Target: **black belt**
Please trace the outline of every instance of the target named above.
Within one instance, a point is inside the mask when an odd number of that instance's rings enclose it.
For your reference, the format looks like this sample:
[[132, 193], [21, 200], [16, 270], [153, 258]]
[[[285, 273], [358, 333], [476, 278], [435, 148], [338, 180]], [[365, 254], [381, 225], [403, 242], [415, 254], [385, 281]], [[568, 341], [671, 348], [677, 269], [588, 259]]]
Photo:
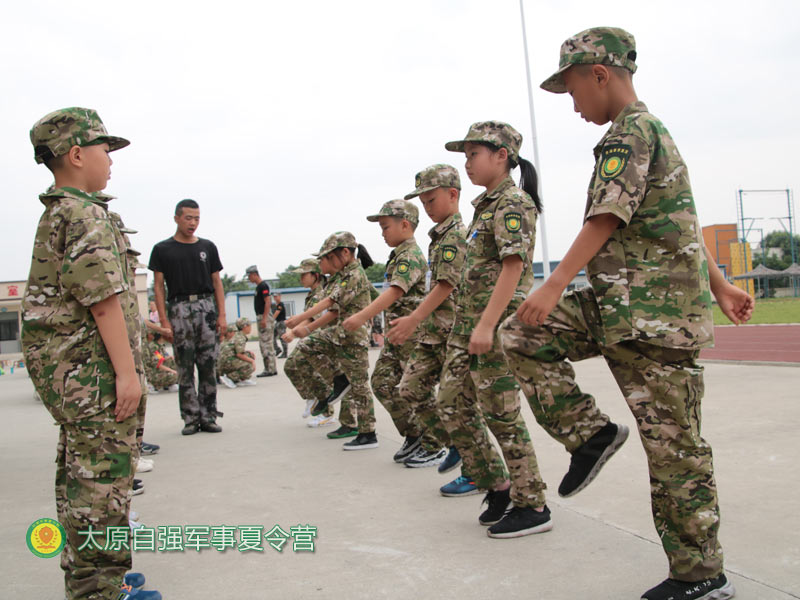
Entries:
[[177, 295], [170, 299], [169, 298], [169, 302], [197, 301], [197, 300], [209, 298], [213, 297], [213, 293], [202, 293], [200, 294], [195, 294]]

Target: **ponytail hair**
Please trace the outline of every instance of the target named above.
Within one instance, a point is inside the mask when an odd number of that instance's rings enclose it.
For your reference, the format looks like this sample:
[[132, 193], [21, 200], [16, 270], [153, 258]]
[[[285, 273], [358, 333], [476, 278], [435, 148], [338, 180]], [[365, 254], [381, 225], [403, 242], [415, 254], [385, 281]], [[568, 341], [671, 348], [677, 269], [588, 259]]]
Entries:
[[366, 249], [362, 244], [358, 244], [357, 248], [358, 250], [357, 257], [361, 264], [364, 269], [368, 268], [374, 264], [373, 260]]
[[521, 173], [519, 187], [524, 191], [531, 196], [538, 212], [541, 213], [543, 209], [542, 202], [538, 193], [538, 176], [534, 165], [529, 161], [519, 156], [519, 165]]

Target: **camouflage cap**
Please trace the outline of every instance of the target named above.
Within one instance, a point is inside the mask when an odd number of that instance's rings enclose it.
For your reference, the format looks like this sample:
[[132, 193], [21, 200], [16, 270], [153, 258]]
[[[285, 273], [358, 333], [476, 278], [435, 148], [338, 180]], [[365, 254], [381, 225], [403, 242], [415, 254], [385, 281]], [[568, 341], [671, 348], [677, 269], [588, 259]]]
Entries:
[[408, 220], [415, 228], [419, 222], [419, 212], [417, 207], [410, 202], [400, 199], [396, 199], [384, 203], [379, 212], [374, 215], [367, 216], [367, 220], [371, 222], [377, 222], [380, 217], [399, 217]]
[[448, 151], [463, 152], [466, 142], [487, 142], [499, 148], [506, 148], [509, 156], [515, 164], [519, 162], [519, 152], [522, 142], [522, 135], [509, 124], [498, 121], [474, 122], [470, 127], [465, 139], [446, 143], [445, 147]]
[[339, 248], [356, 248], [358, 245], [353, 234], [345, 231], [340, 231], [332, 234], [325, 240], [318, 253], [313, 253], [314, 256], [322, 257]]
[[627, 69], [634, 74], [637, 68], [635, 63], [636, 55], [635, 41], [634, 36], [620, 28], [604, 27], [595, 27], [583, 31], [569, 38], [561, 45], [558, 71], [545, 80], [540, 86], [544, 90], [556, 93], [563, 93], [567, 92], [563, 79], [563, 73], [573, 65], [584, 64], [598, 64], [622, 67]]
[[317, 259], [304, 259], [300, 264], [300, 266], [289, 272], [301, 274], [306, 273], [321, 273], [319, 262]]
[[50, 159], [66, 154], [72, 146], [85, 146], [103, 143], [108, 143], [111, 151], [120, 149], [129, 145], [129, 141], [121, 137], [110, 136], [98, 114], [95, 110], [77, 107], [71, 107], [58, 110], [47, 115], [35, 123], [30, 131], [30, 138], [35, 151], [35, 161], [40, 164]]
[[258, 274], [258, 270], [256, 265], [252, 265], [247, 267], [245, 271], [245, 275], [254, 274], [252, 273]]
[[461, 189], [460, 178], [458, 172], [454, 167], [444, 164], [436, 164], [428, 167], [419, 172], [415, 176], [415, 190], [404, 196], [405, 200], [409, 200], [422, 194], [440, 187], [449, 188]]
[[250, 321], [245, 317], [239, 317], [235, 322], [235, 327], [239, 330], [243, 330], [246, 326], [250, 324]]

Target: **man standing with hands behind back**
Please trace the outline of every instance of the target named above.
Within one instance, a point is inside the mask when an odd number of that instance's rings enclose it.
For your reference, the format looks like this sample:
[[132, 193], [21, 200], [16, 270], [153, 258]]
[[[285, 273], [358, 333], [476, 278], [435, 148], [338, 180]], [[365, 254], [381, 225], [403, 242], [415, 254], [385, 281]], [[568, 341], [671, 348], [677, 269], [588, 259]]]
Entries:
[[[161, 325], [169, 331], [164, 335], [173, 345], [178, 370], [180, 414], [185, 424], [181, 434], [190, 435], [200, 430], [213, 433], [223, 431], [215, 419], [223, 414], [217, 411], [215, 363], [219, 345], [219, 337], [226, 329], [223, 289], [220, 274], [222, 267], [214, 242], [194, 236], [200, 220], [199, 205], [194, 200], [186, 199], [177, 203], [174, 220], [178, 228], [173, 236], [155, 245], [150, 256], [149, 269], [153, 271], [155, 299]], [[196, 365], [198, 372], [198, 384], [195, 390], [194, 371]]]

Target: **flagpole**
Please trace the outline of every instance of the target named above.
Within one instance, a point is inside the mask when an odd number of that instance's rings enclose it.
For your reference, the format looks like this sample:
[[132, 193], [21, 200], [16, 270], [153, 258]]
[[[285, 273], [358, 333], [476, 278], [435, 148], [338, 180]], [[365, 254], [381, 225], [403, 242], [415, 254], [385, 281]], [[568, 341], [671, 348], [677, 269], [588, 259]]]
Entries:
[[[534, 164], [537, 170], [538, 192], [540, 198], [542, 198], [542, 171], [540, 163], [538, 148], [538, 142], [535, 117], [530, 69], [523, 0], [519, 0], [520, 7], [522, 32], [526, 70], [532, 136], [534, 159]], [[541, 213], [538, 218], [539, 229], [541, 236], [541, 245], [543, 261], [543, 273], [546, 280], [550, 275], [550, 266], [546, 227], [545, 213]]]

